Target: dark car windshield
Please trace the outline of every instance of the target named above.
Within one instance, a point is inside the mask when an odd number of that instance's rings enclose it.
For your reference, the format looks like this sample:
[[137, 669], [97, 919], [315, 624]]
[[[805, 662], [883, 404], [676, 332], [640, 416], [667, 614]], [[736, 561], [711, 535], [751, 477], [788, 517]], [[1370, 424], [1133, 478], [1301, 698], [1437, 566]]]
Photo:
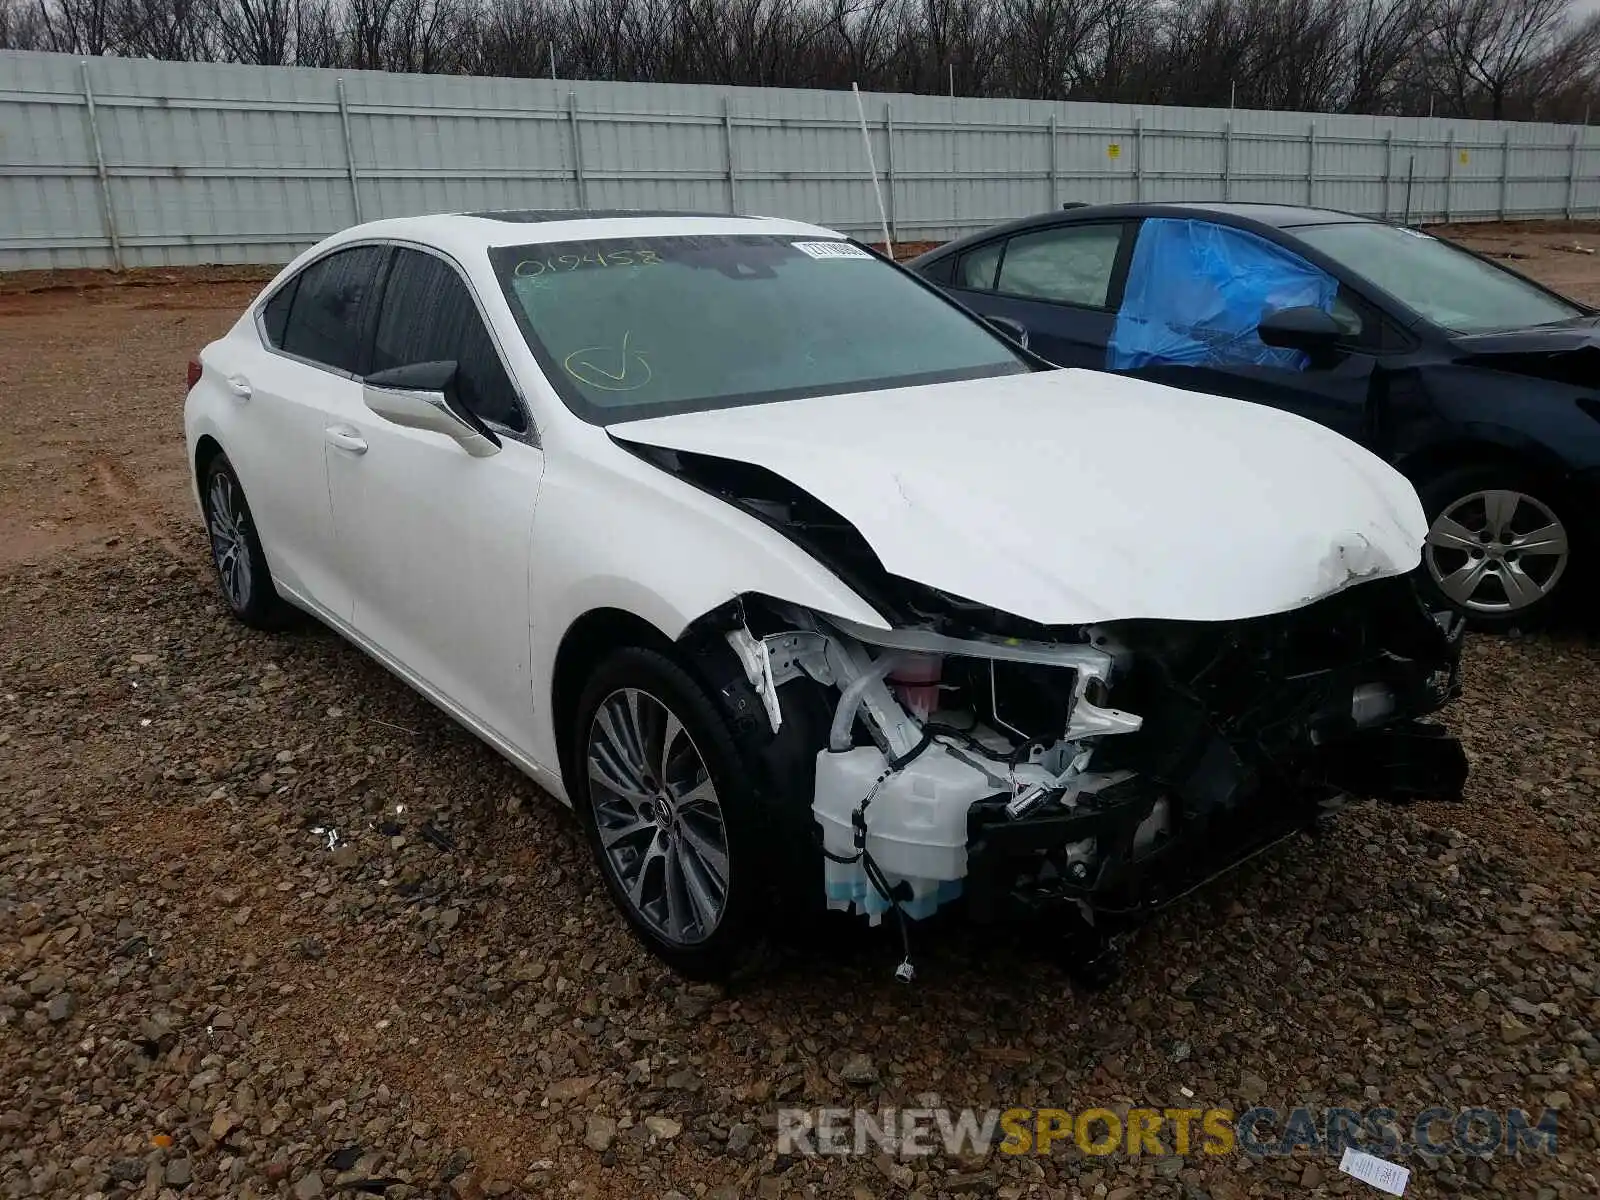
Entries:
[[1032, 369], [1002, 338], [908, 276], [849, 242], [767, 234], [605, 239], [496, 248], [489, 255], [519, 323], [552, 383], [579, 416], [598, 423], [798, 397], [1021, 373]]
[[1464, 334], [1519, 328], [1568, 321], [1584, 315], [1580, 308], [1555, 297], [1512, 273], [1465, 252], [1450, 243], [1416, 231], [1378, 223], [1341, 223], [1300, 227], [1294, 231], [1300, 240], [1389, 294], [1438, 327]]

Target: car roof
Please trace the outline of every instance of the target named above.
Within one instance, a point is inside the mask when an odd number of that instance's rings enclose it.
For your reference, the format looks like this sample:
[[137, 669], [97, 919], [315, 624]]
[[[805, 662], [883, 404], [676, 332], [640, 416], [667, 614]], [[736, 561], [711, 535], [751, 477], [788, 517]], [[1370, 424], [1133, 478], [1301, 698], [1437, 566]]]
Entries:
[[412, 241], [438, 248], [458, 257], [474, 256], [495, 247], [612, 238], [758, 234], [835, 239], [845, 236], [825, 227], [780, 218], [662, 211], [606, 210], [536, 210], [523, 209], [422, 215], [381, 219], [349, 227], [322, 244], [331, 245], [373, 239]]
[[1272, 203], [1149, 201], [1111, 204], [1083, 205], [1049, 211], [1006, 223], [1000, 223], [941, 246], [921, 257], [930, 261], [947, 253], [988, 239], [994, 235], [1089, 221], [1144, 218], [1192, 218], [1217, 220], [1222, 223], [1248, 228], [1253, 226], [1286, 229], [1320, 224], [1375, 223], [1373, 218], [1322, 208]]

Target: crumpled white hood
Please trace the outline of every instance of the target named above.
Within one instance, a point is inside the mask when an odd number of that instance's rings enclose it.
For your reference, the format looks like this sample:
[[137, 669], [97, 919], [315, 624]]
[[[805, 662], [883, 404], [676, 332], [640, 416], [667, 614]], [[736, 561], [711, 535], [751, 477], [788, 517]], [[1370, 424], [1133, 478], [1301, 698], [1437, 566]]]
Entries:
[[634, 421], [609, 427], [619, 440], [710, 455], [766, 467], [819, 498], [855, 525], [890, 572], [1039, 623], [1075, 624], [1132, 618], [1229, 620], [1293, 609], [1365, 579], [1406, 573], [1417, 565], [1427, 524], [1414, 490], [1400, 474], [1361, 447], [1304, 419], [1261, 406], [1091, 371], [1062, 370], [938, 385], [831, 396]]

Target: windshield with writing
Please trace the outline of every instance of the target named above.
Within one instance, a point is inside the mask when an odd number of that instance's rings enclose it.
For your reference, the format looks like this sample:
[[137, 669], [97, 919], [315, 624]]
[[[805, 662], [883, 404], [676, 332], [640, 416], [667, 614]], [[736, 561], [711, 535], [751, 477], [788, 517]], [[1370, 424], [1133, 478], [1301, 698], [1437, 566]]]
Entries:
[[1390, 294], [1438, 327], [1460, 333], [1475, 333], [1563, 322], [1582, 316], [1582, 310], [1555, 297], [1510, 272], [1472, 256], [1449, 243], [1423, 233], [1379, 223], [1342, 223], [1301, 227], [1293, 232], [1303, 241]]
[[523, 332], [555, 387], [579, 416], [602, 424], [672, 413], [810, 396], [1012, 374], [1032, 369], [1003, 339], [901, 272], [847, 241], [768, 235], [631, 238], [539, 244], [490, 250], [491, 259]]

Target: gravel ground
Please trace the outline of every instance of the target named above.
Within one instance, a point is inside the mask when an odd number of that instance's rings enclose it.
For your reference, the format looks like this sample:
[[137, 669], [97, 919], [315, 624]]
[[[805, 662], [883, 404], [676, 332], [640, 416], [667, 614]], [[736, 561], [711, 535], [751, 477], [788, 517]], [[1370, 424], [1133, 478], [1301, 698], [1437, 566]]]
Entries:
[[1322, 1158], [1090, 1158], [1061, 1145], [1051, 1157], [779, 1158], [772, 1128], [781, 1106], [1369, 1106], [1561, 1109], [1558, 1155], [1411, 1161], [1410, 1196], [1503, 1195], [1538, 1200], [1600, 1196], [1596, 842], [1600, 839], [1600, 646], [1592, 629], [1469, 642], [1466, 695], [1450, 714], [1474, 761], [1467, 803], [1349, 809], [1322, 840], [1297, 839], [1177, 906], [1131, 941], [1124, 977], [1100, 996], [1081, 996], [1027, 930], [997, 941], [957, 928], [919, 942], [916, 985], [895, 983], [893, 941], [869, 937], [818, 957], [784, 953], [727, 989], [683, 984], [623, 934], [572, 818], [503, 762], [353, 650], [316, 626], [268, 637], [232, 623], [215, 594], [199, 529], [185, 518], [178, 413], [183, 357], [230, 320], [250, 286], [156, 286], [0, 298], [0, 388], [10, 398], [0, 437], [0, 933], [0, 1196], [403, 1195], [614, 1197], [1172, 1197], [1374, 1195]]

